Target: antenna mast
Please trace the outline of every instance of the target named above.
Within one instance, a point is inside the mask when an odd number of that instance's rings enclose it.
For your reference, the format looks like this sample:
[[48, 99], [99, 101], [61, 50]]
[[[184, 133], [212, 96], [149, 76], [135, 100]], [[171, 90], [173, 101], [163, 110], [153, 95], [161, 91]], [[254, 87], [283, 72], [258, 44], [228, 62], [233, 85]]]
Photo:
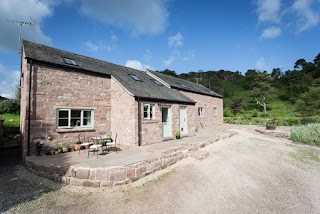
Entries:
[[36, 25], [35, 21], [30, 17], [31, 21], [32, 22], [27, 22], [23, 21], [13, 20], [7, 19], [8, 22], [15, 23], [19, 25], [20, 26], [19, 37], [19, 46], [18, 50], [20, 54], [22, 50], [22, 28], [23, 26], [28, 25], [32, 31], [35, 31]]

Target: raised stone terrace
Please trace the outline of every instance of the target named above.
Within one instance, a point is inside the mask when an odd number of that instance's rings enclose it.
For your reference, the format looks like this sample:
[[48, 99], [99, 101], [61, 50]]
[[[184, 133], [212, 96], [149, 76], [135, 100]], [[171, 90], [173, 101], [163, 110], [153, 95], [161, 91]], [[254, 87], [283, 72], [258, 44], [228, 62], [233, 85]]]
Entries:
[[210, 154], [201, 150], [201, 148], [222, 139], [235, 135], [237, 133], [227, 131], [229, 125], [222, 125], [199, 130], [195, 136], [186, 137], [176, 140], [171, 140], [145, 146], [133, 148], [119, 147], [117, 152], [111, 151], [105, 154], [97, 156], [92, 154], [88, 155], [87, 151], [77, 151], [53, 155], [31, 156], [26, 157], [25, 162], [26, 168], [39, 176], [74, 186], [101, 187], [107, 187], [124, 184], [137, 180], [154, 172], [165, 168], [187, 157], [192, 157], [198, 160], [202, 160]]

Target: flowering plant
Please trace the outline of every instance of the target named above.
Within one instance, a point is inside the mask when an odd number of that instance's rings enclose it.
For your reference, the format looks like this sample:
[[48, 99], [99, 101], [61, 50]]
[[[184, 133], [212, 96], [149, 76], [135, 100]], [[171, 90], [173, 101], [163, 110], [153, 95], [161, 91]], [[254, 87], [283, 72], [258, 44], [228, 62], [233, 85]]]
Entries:
[[39, 138], [32, 141], [36, 144], [41, 143], [39, 144], [43, 144], [43, 140]]

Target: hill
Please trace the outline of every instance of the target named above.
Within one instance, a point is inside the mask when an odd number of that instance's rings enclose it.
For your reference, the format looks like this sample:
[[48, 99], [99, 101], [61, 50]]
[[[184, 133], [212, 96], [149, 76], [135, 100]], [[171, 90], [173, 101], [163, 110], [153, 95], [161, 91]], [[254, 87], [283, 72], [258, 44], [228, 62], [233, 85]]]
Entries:
[[320, 115], [320, 103], [320, 53], [315, 58], [313, 62], [307, 62], [303, 59], [298, 59], [294, 66], [294, 70], [282, 71], [278, 68], [274, 68], [271, 72], [264, 71], [248, 70], [245, 74], [225, 70], [211, 71], [190, 72], [177, 75], [174, 71], [166, 70], [160, 72], [200, 84], [224, 96], [224, 110], [225, 116], [232, 116], [231, 111], [231, 104], [237, 99], [241, 99], [242, 113], [248, 116], [254, 116], [261, 115], [263, 110], [262, 106], [258, 105], [256, 101], [253, 97], [253, 90], [257, 89], [257, 82], [263, 74], [269, 79], [270, 91], [266, 97], [268, 117], [287, 117], [300, 115], [307, 116], [311, 116]]

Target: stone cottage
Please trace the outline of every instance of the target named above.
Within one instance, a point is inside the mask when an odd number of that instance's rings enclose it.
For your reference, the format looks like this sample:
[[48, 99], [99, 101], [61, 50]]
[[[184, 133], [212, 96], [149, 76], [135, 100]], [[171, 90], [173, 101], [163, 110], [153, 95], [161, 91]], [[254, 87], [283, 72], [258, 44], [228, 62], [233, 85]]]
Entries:
[[22, 53], [21, 90], [21, 117], [20, 126], [23, 155], [31, 155], [35, 153], [34, 139], [44, 139], [47, 145], [53, 146], [62, 142], [74, 142], [78, 139], [79, 134], [87, 139], [105, 133], [117, 134], [117, 144], [129, 146], [139, 146], [154, 143], [173, 138], [175, 131], [181, 130], [182, 136], [194, 135], [199, 128], [211, 126], [215, 124], [222, 124], [223, 120], [222, 97], [218, 94], [200, 85], [152, 71], [145, 72], [50, 47], [24, 40]]

